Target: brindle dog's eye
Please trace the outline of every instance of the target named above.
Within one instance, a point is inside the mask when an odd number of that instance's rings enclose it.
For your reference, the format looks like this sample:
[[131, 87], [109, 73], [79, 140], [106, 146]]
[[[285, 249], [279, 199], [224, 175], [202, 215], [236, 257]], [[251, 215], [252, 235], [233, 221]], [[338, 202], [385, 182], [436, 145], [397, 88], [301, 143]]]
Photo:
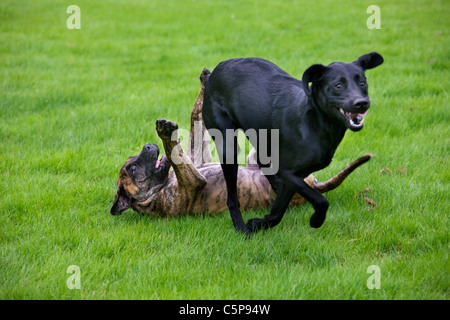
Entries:
[[363, 80], [361, 80], [359, 84], [362, 88], [363, 87], [366, 85], [366, 82]]
[[137, 168], [136, 165], [134, 165], [130, 167], [130, 170], [133, 175], [135, 174]]
[[336, 85], [335, 83], [335, 88], [339, 90], [343, 89], [343, 84], [341, 83], [337, 83]]

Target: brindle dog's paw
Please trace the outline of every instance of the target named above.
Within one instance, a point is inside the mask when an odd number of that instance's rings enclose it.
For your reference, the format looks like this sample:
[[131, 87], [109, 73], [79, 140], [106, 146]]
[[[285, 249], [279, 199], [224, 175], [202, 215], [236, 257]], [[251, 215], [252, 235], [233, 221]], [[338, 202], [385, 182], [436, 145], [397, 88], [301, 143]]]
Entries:
[[178, 139], [177, 134], [172, 134], [178, 129], [178, 125], [176, 123], [163, 119], [158, 119], [156, 122], [156, 130], [158, 134], [159, 137], [163, 140], [169, 141], [171, 140], [175, 141]]

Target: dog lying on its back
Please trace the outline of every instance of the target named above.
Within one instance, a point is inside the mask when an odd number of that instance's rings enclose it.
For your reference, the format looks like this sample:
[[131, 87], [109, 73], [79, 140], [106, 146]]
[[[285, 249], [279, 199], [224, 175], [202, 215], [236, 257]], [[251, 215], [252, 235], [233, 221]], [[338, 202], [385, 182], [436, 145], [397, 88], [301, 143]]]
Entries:
[[[204, 142], [200, 150], [195, 149], [194, 138], [194, 121], [202, 121], [202, 112], [204, 89], [204, 81], [209, 72], [206, 68], [200, 77], [201, 83], [201, 88], [191, 114], [191, 131], [188, 154], [184, 153], [178, 141], [173, 140], [173, 135], [178, 126], [170, 121], [160, 120], [156, 121], [156, 130], [163, 143], [166, 154], [159, 160], [159, 147], [153, 144], [146, 144], [139, 155], [128, 159], [122, 167], [119, 174], [115, 199], [110, 212], [115, 215], [131, 208], [143, 214], [153, 214], [161, 216], [177, 216], [185, 214], [214, 214], [227, 209], [226, 197], [226, 184], [219, 163], [210, 163], [211, 156], [208, 141]], [[242, 209], [265, 208], [272, 204], [275, 195], [268, 181], [257, 165], [251, 165], [247, 158], [247, 167], [238, 167], [237, 190], [239, 199]], [[306, 183], [319, 192], [325, 192], [338, 187], [347, 176], [356, 168], [370, 159], [371, 155], [366, 155], [351, 163], [337, 175], [326, 182], [318, 183], [311, 174], [305, 179]], [[290, 205], [299, 205], [305, 202], [304, 198], [297, 194], [290, 200]], [[182, 161], [172, 159], [173, 154], [179, 156]], [[252, 150], [248, 158], [253, 157], [256, 153]], [[206, 129], [203, 124], [201, 136], [205, 133]], [[192, 164], [198, 162], [199, 156], [202, 164], [196, 165]], [[174, 171], [169, 171], [172, 166]]]

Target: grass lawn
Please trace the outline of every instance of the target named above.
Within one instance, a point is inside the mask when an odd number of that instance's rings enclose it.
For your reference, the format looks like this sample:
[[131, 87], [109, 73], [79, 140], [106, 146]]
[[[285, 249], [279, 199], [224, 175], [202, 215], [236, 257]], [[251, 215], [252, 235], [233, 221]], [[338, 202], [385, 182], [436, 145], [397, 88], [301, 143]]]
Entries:
[[[449, 299], [449, 185], [450, 125], [449, 92], [450, 42], [449, 1], [381, 1], [196, 1], [74, 1], [81, 9], [81, 30], [69, 30], [66, 25], [68, 1], [0, 1], [0, 299]], [[361, 133], [347, 132], [330, 166], [314, 175], [320, 180], [330, 177], [355, 158], [370, 152], [377, 156], [355, 172], [338, 189], [326, 194], [331, 206], [325, 224], [318, 230], [308, 227], [313, 208], [310, 204], [290, 209], [279, 226], [245, 240], [234, 230], [228, 211], [213, 217], [195, 216], [167, 219], [141, 216], [131, 210], [115, 217], [108, 214], [114, 197], [119, 169], [127, 157], [136, 155], [146, 142], [161, 144], [154, 129], [155, 119], [166, 118], [188, 130], [190, 111], [199, 89], [199, 76], [204, 66], [212, 70], [220, 61], [231, 58], [255, 56], [269, 59], [298, 79], [310, 64], [353, 60], [374, 50], [385, 57], [385, 64], [367, 73], [372, 105]], [[368, 30], [366, 7], [375, 3], [381, 8], [381, 29]], [[69, 289], [66, 283], [71, 274], [66, 272], [70, 265], [79, 266], [81, 289]], [[372, 265], [380, 267], [380, 289], [369, 289], [367, 268]], [[266, 214], [268, 210], [244, 211], [244, 220]], [[376, 205], [367, 204], [365, 198], [371, 199]]]

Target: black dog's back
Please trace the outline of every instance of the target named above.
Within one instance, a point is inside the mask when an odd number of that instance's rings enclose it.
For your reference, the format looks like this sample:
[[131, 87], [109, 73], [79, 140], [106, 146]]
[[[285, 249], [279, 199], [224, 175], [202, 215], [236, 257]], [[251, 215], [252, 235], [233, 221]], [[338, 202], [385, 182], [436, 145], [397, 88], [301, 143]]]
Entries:
[[[217, 66], [205, 83], [205, 99], [203, 109], [203, 116], [215, 123], [211, 126], [219, 129], [221, 114], [231, 117], [235, 128], [246, 129], [271, 129], [275, 126], [280, 127], [276, 120], [277, 111], [266, 106], [276, 106], [276, 108], [283, 108], [295, 105], [301, 105], [300, 101], [293, 101], [297, 99], [305, 99], [301, 81], [294, 78], [271, 62], [260, 58], [239, 58], [223, 61]], [[251, 118], [247, 116], [250, 112]]]
[[[257, 141], [261, 141], [260, 136], [261, 129], [267, 130], [266, 141], [271, 141], [271, 129], [277, 130], [278, 136], [278, 163], [282, 166], [288, 166], [303, 169], [299, 173], [303, 178], [329, 164], [333, 151], [324, 158], [323, 152], [317, 147], [320, 137], [312, 131], [321, 131], [321, 126], [328, 127], [322, 122], [311, 128], [312, 122], [316, 121], [315, 112], [303, 89], [302, 82], [294, 78], [273, 63], [262, 58], [239, 58], [221, 62], [214, 70], [205, 83], [205, 91], [203, 109], [203, 115], [205, 124], [208, 129], [213, 128], [221, 131], [225, 139], [225, 129], [241, 129], [246, 132], [249, 128], [255, 130], [257, 142], [250, 138], [250, 142], [258, 149]], [[268, 149], [272, 148], [269, 143]]]

